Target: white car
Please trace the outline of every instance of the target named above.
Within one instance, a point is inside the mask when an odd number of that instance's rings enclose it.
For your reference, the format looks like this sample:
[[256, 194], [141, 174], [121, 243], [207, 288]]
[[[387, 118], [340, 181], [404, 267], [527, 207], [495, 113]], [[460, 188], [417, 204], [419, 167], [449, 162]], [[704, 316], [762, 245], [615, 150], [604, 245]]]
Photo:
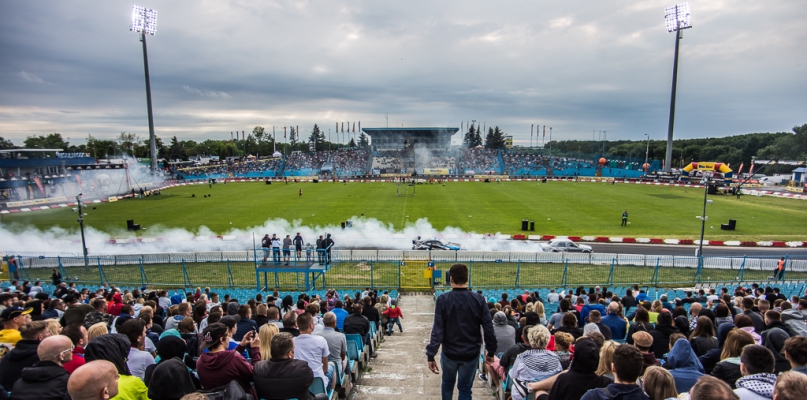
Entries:
[[573, 252], [590, 253], [593, 251], [591, 246], [583, 244], [578, 244], [568, 239], [557, 238], [551, 240], [547, 243], [543, 245], [546, 251], [559, 252]]

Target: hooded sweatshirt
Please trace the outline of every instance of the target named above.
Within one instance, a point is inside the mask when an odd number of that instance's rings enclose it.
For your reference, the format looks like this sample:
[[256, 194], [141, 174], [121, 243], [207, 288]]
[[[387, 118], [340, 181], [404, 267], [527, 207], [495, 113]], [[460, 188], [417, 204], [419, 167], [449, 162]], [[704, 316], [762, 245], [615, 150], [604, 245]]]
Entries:
[[773, 374], [764, 373], [749, 375], [738, 379], [736, 383], [737, 388], [733, 391], [739, 396], [741, 400], [755, 400], [772, 399], [773, 395], [773, 392], [777, 377]]
[[775, 360], [775, 369], [774, 373], [777, 374], [790, 370], [790, 362], [782, 355], [782, 350], [784, 346], [784, 342], [790, 337], [785, 330], [779, 327], [771, 327], [762, 333], [762, 338], [763, 346], [769, 349], [773, 353]]
[[203, 389], [207, 390], [226, 385], [233, 380], [237, 381], [247, 393], [252, 393], [252, 388], [250, 383], [253, 379], [253, 365], [262, 359], [257, 348], [250, 347], [249, 350], [252, 362], [251, 366], [241, 355], [246, 349], [239, 345], [233, 350], [220, 351], [215, 353], [203, 353], [197, 361], [197, 373]]
[[736, 381], [743, 376], [740, 369], [740, 357], [731, 357], [717, 363], [711, 373], [711, 375], [722, 380], [728, 384], [732, 389], [736, 389]]
[[733, 324], [726, 323], [717, 328], [718, 347], [710, 350], [705, 354], [699, 357], [699, 360], [704, 368], [705, 373], [709, 374], [717, 363], [721, 361], [721, 353], [729, 332], [737, 327]]
[[704, 373], [703, 367], [688, 341], [679, 339], [670, 351], [665, 367], [669, 368], [674, 378], [677, 392], [679, 393], [688, 392], [691, 388]]
[[605, 387], [612, 383], [611, 379], [603, 376], [597, 376], [595, 373], [599, 363], [599, 351], [595, 342], [589, 338], [583, 338], [575, 343], [575, 358], [570, 367], [568, 372], [558, 375], [553, 385], [549, 394], [549, 400], [576, 400], [581, 398], [588, 390]]
[[121, 310], [123, 306], [122, 297], [120, 292], [116, 292], [112, 298], [112, 304], [108, 305], [107, 312], [114, 316], [118, 316], [121, 314]]
[[67, 384], [69, 375], [62, 366], [51, 361], [41, 361], [31, 367], [26, 368], [22, 370], [20, 378], [14, 385], [10, 399], [23, 399], [56, 400], [69, 399], [70, 397], [67, 391]]
[[653, 338], [653, 344], [651, 348], [657, 359], [661, 359], [668, 350], [669, 348], [669, 337], [671, 334], [680, 332], [676, 326], [657, 324], [655, 328], [649, 332]]
[[782, 321], [787, 328], [788, 333], [792, 336], [807, 336], [807, 324], [805, 321], [804, 315], [801, 310], [793, 309], [789, 309], [782, 311], [781, 316]]
[[754, 338], [755, 344], [760, 345], [762, 344], [762, 339], [760, 335], [756, 332], [754, 327], [742, 327], [744, 328], [739, 328], [749, 333]]
[[16, 347], [3, 357], [0, 361], [0, 385], [4, 388], [12, 388], [15, 382], [20, 378], [21, 372], [24, 368], [30, 367], [39, 361], [37, 350], [39, 344], [39, 340], [26, 340], [24, 339], [17, 342]]
[[89, 342], [85, 348], [85, 359], [87, 363], [96, 360], [106, 360], [113, 363], [118, 371], [119, 377], [118, 385], [119, 393], [117, 397], [123, 399], [148, 399], [147, 395], [148, 390], [143, 381], [139, 378], [131, 375], [130, 371], [126, 362], [129, 353], [130, 343], [126, 336], [115, 334], [105, 334], [95, 338]]
[[511, 347], [515, 345], [515, 330], [508, 322], [505, 313], [500, 311], [494, 315], [493, 320], [494, 335], [495, 335], [497, 342], [497, 348], [496, 353], [502, 353], [507, 351]]
[[179, 400], [185, 395], [196, 391], [191, 375], [184, 363], [178, 358], [171, 358], [162, 362], [155, 367], [148, 382], [148, 395], [151, 400]]

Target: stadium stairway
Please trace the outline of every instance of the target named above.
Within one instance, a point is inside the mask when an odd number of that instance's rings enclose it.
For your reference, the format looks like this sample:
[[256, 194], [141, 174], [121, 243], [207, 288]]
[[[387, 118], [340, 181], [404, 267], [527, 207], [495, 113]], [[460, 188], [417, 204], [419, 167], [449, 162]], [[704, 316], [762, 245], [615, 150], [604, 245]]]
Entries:
[[[404, 332], [401, 334], [396, 328], [392, 336], [386, 336], [378, 351], [378, 357], [369, 362], [370, 370], [364, 373], [354, 388], [351, 399], [360, 400], [373, 400], [393, 395], [396, 399], [409, 400], [440, 400], [441, 375], [435, 375], [428, 370], [425, 354], [425, 349], [430, 337], [434, 311], [434, 296], [425, 295], [404, 295], [400, 297], [400, 304], [404, 317], [402, 323]], [[493, 395], [489, 387], [476, 377], [473, 388], [473, 399], [494, 399]], [[456, 389], [453, 397], [457, 398]]]

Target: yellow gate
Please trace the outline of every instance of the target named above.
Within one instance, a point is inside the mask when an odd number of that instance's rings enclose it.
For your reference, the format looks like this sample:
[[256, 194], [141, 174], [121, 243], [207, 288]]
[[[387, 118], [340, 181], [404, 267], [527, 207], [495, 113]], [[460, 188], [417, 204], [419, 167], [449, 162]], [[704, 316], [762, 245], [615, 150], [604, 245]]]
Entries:
[[432, 271], [428, 261], [424, 260], [405, 260], [400, 263], [400, 289], [430, 289], [431, 287]]

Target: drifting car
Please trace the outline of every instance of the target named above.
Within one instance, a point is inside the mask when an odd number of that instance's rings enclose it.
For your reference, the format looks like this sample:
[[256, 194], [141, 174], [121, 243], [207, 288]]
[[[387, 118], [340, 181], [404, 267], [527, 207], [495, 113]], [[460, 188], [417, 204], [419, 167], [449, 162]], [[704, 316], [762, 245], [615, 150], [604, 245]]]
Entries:
[[578, 244], [568, 239], [563, 239], [557, 238], [551, 240], [543, 246], [546, 251], [557, 252], [573, 252], [590, 253], [593, 251], [591, 246], [583, 244]]
[[419, 237], [411, 242], [413, 243], [412, 250], [461, 250], [461, 245], [457, 243], [447, 242], [437, 238], [434, 238], [422, 240]]

